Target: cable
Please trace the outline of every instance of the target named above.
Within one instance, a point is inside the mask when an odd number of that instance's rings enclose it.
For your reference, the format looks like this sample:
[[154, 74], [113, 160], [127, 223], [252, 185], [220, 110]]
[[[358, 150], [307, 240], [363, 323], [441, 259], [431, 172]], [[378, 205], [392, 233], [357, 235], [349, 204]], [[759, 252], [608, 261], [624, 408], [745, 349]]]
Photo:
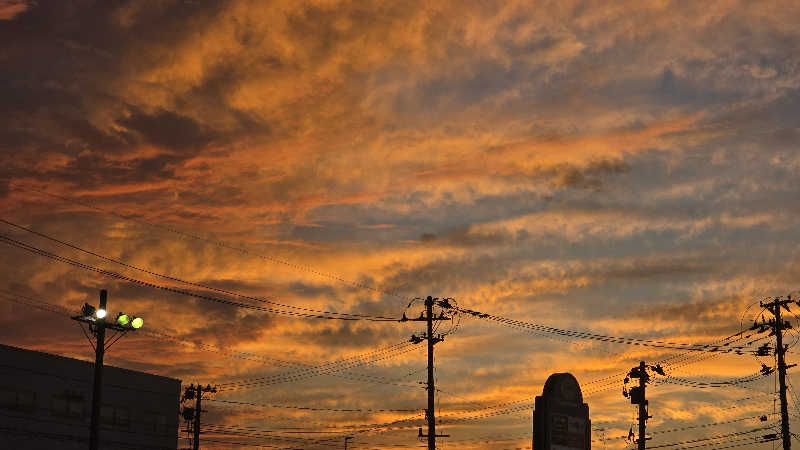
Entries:
[[7, 236], [0, 235], [0, 242], [38, 255], [103, 275], [109, 277], [156, 289], [240, 308], [295, 317], [352, 321], [363, 320], [379, 322], [396, 322], [399, 320], [380, 316], [344, 317], [326, 315], [322, 312], [316, 314], [287, 311], [227, 300], [156, 284], [102, 269], [86, 264], [52, 253], [13, 239]]
[[[183, 339], [150, 329], [139, 329], [135, 334], [161, 339], [166, 339], [187, 346], [198, 347], [202, 350], [218, 353], [226, 357], [248, 360], [264, 364], [270, 363], [310, 370], [314, 370], [333, 363], [325, 364], [321, 366], [314, 366], [297, 362], [292, 362], [250, 353], [242, 353], [226, 351], [205, 343]], [[72, 313], [66, 308], [29, 297], [0, 288], [0, 300], [12, 302], [71, 317]], [[372, 375], [358, 374], [341, 374], [334, 371], [316, 373], [318, 374], [329, 375], [342, 378], [381, 384], [412, 388], [419, 387], [414, 385], [397, 383], [398, 379], [388, 379]], [[371, 355], [375, 351], [349, 358], [346, 360], [361, 358]], [[404, 342], [389, 347], [412, 345]], [[20, 301], [21, 298], [29, 301]], [[343, 370], [349, 369], [346, 366]]]
[[396, 412], [410, 412], [421, 411], [423, 408], [411, 409], [386, 409], [342, 408], [305, 407], [301, 406], [282, 405], [272, 404], [261, 404], [248, 402], [234, 401], [210, 398], [206, 400], [214, 402], [255, 407], [264, 408], [272, 408], [287, 409], [307, 411], [343, 412], [364, 412], [373, 413]]
[[707, 344], [690, 344], [660, 341], [645, 339], [611, 336], [573, 330], [563, 329], [551, 327], [539, 324], [531, 323], [466, 309], [454, 307], [457, 311], [476, 317], [493, 321], [509, 327], [531, 329], [559, 335], [605, 342], [632, 345], [671, 349], [696, 352], [725, 353], [731, 353], [742, 354], [740, 351], [746, 347], [736, 347], [722, 348], [726, 346]]
[[764, 443], [772, 442], [779, 439], [769, 439], [758, 441], [758, 438], [753, 436], [753, 437], [742, 438], [720, 442], [714, 442], [697, 445], [693, 446], [685, 447], [678, 447], [672, 450], [685, 450], [710, 446], [715, 445], [730, 443], [738, 443], [738, 444], [719, 447], [714, 447], [718, 450], [739, 447], [746, 445]]
[[[272, 445], [247, 443], [228, 441], [222, 441], [204, 438], [200, 440], [203, 443], [219, 443], [227, 445], [244, 446], [248, 447], [269, 448], [283, 450], [308, 450], [301, 447], [281, 447]], [[190, 439], [185, 437], [179, 436], [178, 439]]]
[[[330, 367], [334, 367], [340, 365], [345, 365], [358, 360], [367, 359], [372, 356], [394, 351], [413, 346], [413, 344], [407, 341], [402, 342], [366, 353], [335, 361], [315, 366], [295, 364], [297, 365], [304, 366], [297, 372], [303, 372], [311, 370], [324, 370]], [[274, 377], [286, 376], [286, 374], [279, 374], [277, 375], [265, 376], [253, 378], [237, 380], [227, 383], [220, 383], [219, 386], [223, 386], [260, 381], [268, 381]]]
[[8, 183], [9, 188], [20, 190], [29, 190], [70, 203], [82, 206], [125, 220], [160, 229], [187, 238], [208, 243], [223, 248], [235, 251], [242, 254], [310, 273], [321, 277], [331, 279], [341, 283], [406, 300], [408, 299], [396, 293], [380, 289], [361, 283], [348, 280], [340, 276], [320, 271], [307, 266], [293, 263], [266, 255], [250, 251], [250, 250], [220, 241], [195, 235], [166, 226], [127, 216], [108, 210], [59, 195], [40, 190], [29, 186], [25, 187], [14, 183]]
[[[360, 318], [376, 318], [376, 316], [369, 316], [361, 314], [341, 313], [319, 310], [280, 303], [275, 301], [251, 296], [198, 283], [188, 281], [175, 277], [163, 274], [143, 268], [108, 257], [45, 234], [0, 218], [0, 222], [70, 248], [100, 259], [151, 275], [164, 279], [228, 295], [273, 305], [280, 307], [293, 309], [318, 314], [324, 314]], [[391, 318], [377, 316], [379, 318], [396, 320]]]
[[693, 439], [674, 443], [669, 443], [657, 445], [648, 445], [648, 448], [653, 449], [663, 448], [696, 443], [706, 441], [738, 436], [741, 436], [757, 432], [771, 429], [770, 425], [763, 427], [757, 428], [747, 431], [733, 432], [710, 437]]
[[[396, 349], [390, 352], [386, 352], [381, 355], [376, 355], [370, 359], [353, 361], [341, 367], [334, 367], [323, 370], [312, 369], [294, 374], [283, 375], [282, 378], [269, 378], [262, 380], [251, 380], [243, 382], [232, 382], [220, 387], [224, 391], [234, 390], [241, 390], [250, 388], [267, 386], [287, 382], [293, 382], [323, 374], [329, 374], [373, 363], [411, 352], [417, 348], [413, 346], [409, 346], [404, 348]], [[410, 385], [400, 385], [406, 387], [417, 387]], [[399, 383], [390, 383], [399, 385]]]
[[735, 386], [739, 386], [743, 384], [759, 380], [768, 375], [758, 371], [757, 373], [747, 376], [731, 380], [710, 382], [699, 382], [683, 378], [674, 377], [669, 375], [667, 377], [654, 380], [654, 384], [674, 384], [702, 389], [711, 388]]

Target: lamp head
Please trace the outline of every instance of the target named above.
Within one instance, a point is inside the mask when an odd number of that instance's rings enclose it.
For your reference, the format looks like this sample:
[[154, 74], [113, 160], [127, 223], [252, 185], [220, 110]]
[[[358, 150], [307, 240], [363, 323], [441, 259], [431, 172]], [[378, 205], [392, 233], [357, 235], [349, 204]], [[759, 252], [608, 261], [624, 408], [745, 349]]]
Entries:
[[85, 303], [81, 310], [81, 314], [86, 317], [90, 316], [94, 316], [96, 311], [95, 307], [92, 306], [87, 303]]
[[131, 327], [135, 329], [138, 329], [142, 327], [143, 325], [143, 319], [139, 317], [135, 317], [131, 322]]

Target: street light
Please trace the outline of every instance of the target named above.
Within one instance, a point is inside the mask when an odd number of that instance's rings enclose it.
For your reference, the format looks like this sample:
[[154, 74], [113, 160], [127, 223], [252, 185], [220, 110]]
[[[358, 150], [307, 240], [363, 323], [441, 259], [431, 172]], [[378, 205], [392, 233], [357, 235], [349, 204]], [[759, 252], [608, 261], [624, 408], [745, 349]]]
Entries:
[[130, 317], [124, 313], [120, 312], [118, 316], [116, 321], [118, 325], [123, 326], [127, 326], [130, 322]]
[[142, 327], [143, 325], [143, 319], [139, 317], [135, 317], [131, 322], [131, 327], [134, 329], [138, 329]]
[[[98, 309], [86, 302], [82, 307], [79, 315], [71, 318], [82, 324], [86, 323], [90, 331], [95, 337], [94, 342], [90, 342], [93, 346], [95, 351], [94, 386], [92, 401], [92, 410], [90, 434], [90, 450], [97, 450], [99, 445], [98, 435], [99, 431], [101, 397], [102, 393], [103, 360], [105, 350], [116, 342], [128, 332], [143, 327], [143, 318], [132, 316], [119, 312], [114, 322], [106, 322], [107, 311], [106, 307], [107, 301], [107, 290], [100, 290], [100, 303]], [[105, 339], [105, 329], [111, 329], [117, 332], [111, 339], [110, 343], [106, 346]]]

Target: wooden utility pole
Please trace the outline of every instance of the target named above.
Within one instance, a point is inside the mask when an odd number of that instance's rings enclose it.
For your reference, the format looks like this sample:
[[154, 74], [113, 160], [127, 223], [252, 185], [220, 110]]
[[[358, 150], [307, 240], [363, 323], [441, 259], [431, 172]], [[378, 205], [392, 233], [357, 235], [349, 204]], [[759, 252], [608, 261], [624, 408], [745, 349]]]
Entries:
[[428, 427], [427, 434], [422, 434], [422, 428], [419, 429], [418, 437], [423, 438], [427, 438], [427, 446], [428, 450], [436, 450], [436, 437], [449, 437], [449, 435], [437, 435], [435, 429], [436, 425], [435, 412], [435, 392], [434, 369], [434, 345], [444, 340], [444, 335], [433, 336], [433, 322], [447, 320], [451, 320], [451, 317], [446, 317], [443, 313], [438, 317], [433, 314], [433, 307], [438, 299], [428, 296], [425, 300], [425, 313], [418, 318], [412, 319], [407, 319], [404, 314], [402, 321], [422, 321], [426, 322], [427, 328], [426, 334], [420, 337], [412, 335], [410, 342], [419, 343], [423, 340], [427, 340], [428, 353], [427, 380], [426, 386], [428, 399], [427, 403], [426, 416]]
[[782, 308], [789, 312], [789, 304], [794, 303], [790, 295], [785, 299], [777, 297], [772, 301], [767, 303], [761, 302], [761, 307], [766, 309], [772, 313], [775, 318], [768, 321], [766, 325], [772, 329], [772, 334], [776, 335], [776, 346], [775, 353], [777, 357], [777, 366], [779, 386], [779, 392], [781, 407], [781, 435], [783, 443], [783, 450], [791, 450], [791, 437], [789, 425], [786, 378], [786, 373], [787, 369], [795, 366], [796, 364], [787, 366], [785, 360], [785, 355], [787, 348], [783, 343], [783, 330], [793, 328], [789, 322], [784, 322], [781, 316], [781, 310]]

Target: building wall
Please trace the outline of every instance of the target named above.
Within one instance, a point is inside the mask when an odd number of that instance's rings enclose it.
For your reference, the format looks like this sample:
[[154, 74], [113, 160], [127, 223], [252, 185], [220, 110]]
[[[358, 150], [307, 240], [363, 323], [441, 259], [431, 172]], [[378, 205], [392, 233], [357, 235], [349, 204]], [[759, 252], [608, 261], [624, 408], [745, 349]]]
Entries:
[[[88, 446], [91, 413], [94, 363], [8, 346], [0, 344], [0, 449], [44, 449], [85, 450]], [[177, 450], [178, 408], [180, 393], [180, 380], [105, 365], [100, 430], [100, 449], [134, 449]]]

